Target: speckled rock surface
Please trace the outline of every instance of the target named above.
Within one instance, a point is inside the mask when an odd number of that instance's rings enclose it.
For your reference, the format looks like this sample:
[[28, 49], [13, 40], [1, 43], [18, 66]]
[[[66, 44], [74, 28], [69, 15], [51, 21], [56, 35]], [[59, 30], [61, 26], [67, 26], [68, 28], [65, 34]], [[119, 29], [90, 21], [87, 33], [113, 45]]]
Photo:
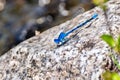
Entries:
[[[48, 30], [42, 33], [38, 36], [36, 36], [28, 40], [23, 42], [14, 48], [7, 52], [7, 53], [0, 57], [0, 80], [101, 80], [101, 74], [104, 70], [104, 67], [107, 63], [110, 60], [108, 55], [109, 51], [109, 49], [108, 45], [103, 42], [100, 38], [100, 36], [104, 33], [110, 33], [114, 35], [115, 36], [120, 33], [120, 0], [112, 0], [107, 3], [107, 15], [108, 19], [106, 19], [105, 20], [104, 12], [98, 7], [95, 8], [81, 15], [79, 15], [71, 21], [68, 21], [62, 24]], [[67, 43], [60, 47], [56, 47], [56, 45], [53, 41], [53, 39], [57, 37], [62, 30], [68, 28], [73, 27], [83, 21], [84, 21], [93, 15], [94, 13], [98, 13], [99, 15], [98, 19], [94, 20], [90, 23], [86, 25], [83, 29], [80, 29], [79, 33], [73, 38], [68, 41]], [[108, 25], [106, 21], [106, 20], [108, 20]]]

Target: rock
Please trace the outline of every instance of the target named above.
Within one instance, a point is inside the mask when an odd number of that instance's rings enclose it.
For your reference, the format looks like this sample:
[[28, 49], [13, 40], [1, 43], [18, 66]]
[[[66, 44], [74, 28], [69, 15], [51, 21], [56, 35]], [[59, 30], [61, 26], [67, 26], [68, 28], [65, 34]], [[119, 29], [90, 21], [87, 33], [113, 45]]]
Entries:
[[[107, 11], [106, 11], [108, 20], [107, 18], [106, 20], [103, 10], [101, 8], [97, 7], [89, 11], [88, 11], [81, 15], [79, 15], [75, 18], [62, 24], [48, 30], [42, 33], [38, 36], [33, 37], [23, 42], [6, 53], [2, 56], [0, 58], [0, 76], [1, 80], [101, 80], [101, 75], [105, 70], [106, 65], [109, 61], [109, 66], [112, 66], [110, 62], [110, 59], [108, 55], [110, 50], [107, 44], [100, 39], [100, 36], [105, 33], [112, 34], [116, 37], [116, 35], [118, 35], [120, 31], [120, 15], [119, 17], [120, 9], [120, 1], [118, 0], [111, 0], [106, 4], [107, 6]], [[75, 26], [82, 22], [91, 17], [94, 13], [98, 13], [99, 14], [98, 19], [96, 19], [92, 21], [79, 30], [79, 33], [73, 38], [63, 45], [59, 47], [56, 47], [56, 45], [53, 41], [54, 37], [55, 39], [63, 29], [67, 29]]]

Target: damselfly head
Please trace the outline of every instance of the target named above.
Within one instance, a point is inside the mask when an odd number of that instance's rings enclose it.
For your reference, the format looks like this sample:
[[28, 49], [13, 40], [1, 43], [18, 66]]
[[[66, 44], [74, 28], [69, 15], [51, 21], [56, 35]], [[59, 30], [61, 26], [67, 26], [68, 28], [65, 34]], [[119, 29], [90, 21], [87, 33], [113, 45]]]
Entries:
[[66, 36], [66, 33], [62, 32], [59, 34], [59, 35], [58, 39], [54, 39], [54, 41], [56, 44], [60, 44], [58, 43], [63, 42]]
[[57, 44], [61, 43], [60, 42], [60, 40], [58, 39], [54, 39], [54, 42]]
[[54, 39], [54, 42], [58, 45], [56, 46], [60, 46], [64, 44], [68, 41], [67, 37], [66, 39], [63, 39], [62, 41], [58, 39]]

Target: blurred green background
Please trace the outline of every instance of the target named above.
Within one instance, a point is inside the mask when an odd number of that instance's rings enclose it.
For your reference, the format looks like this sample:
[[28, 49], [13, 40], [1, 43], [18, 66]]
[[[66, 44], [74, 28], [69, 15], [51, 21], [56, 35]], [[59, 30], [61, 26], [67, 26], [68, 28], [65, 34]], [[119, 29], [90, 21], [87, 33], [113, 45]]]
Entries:
[[94, 6], [91, 0], [5, 0], [1, 0], [0, 5], [0, 41], [0, 55], [4, 54], [7, 51], [21, 42], [33, 36], [34, 36], [36, 31], [41, 33], [46, 30], [54, 26], [64, 22], [69, 19], [73, 18], [76, 14], [82, 14], [83, 12], [88, 10], [94, 7]]

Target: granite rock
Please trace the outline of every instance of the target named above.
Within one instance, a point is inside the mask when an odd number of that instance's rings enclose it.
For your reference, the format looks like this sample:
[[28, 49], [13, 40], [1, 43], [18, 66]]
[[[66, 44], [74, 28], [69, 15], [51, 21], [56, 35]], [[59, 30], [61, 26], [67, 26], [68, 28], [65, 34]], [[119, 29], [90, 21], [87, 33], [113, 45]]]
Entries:
[[[100, 36], [105, 33], [111, 34], [116, 37], [119, 34], [120, 30], [120, 1], [118, 0], [110, 0], [107, 4], [106, 2], [107, 8], [106, 12], [107, 16], [107, 20], [104, 14], [104, 12], [100, 7], [96, 7], [93, 9], [84, 13], [79, 15], [72, 20], [70, 20], [46, 31], [37, 36], [31, 38], [21, 43], [0, 57], [0, 79], [3, 80], [101, 80], [101, 75], [105, 70], [105, 65], [109, 63], [109, 66], [113, 66], [110, 63], [111, 63], [110, 59], [108, 55], [110, 49], [106, 43], [101, 40]], [[94, 13], [98, 13], [99, 14], [98, 18], [92, 21], [79, 30], [79, 32], [75, 37], [71, 38], [68, 42], [63, 45], [59, 47], [56, 47], [56, 45], [53, 41], [53, 39], [57, 37], [62, 30], [66, 29], [71, 28], [91, 17]]]

